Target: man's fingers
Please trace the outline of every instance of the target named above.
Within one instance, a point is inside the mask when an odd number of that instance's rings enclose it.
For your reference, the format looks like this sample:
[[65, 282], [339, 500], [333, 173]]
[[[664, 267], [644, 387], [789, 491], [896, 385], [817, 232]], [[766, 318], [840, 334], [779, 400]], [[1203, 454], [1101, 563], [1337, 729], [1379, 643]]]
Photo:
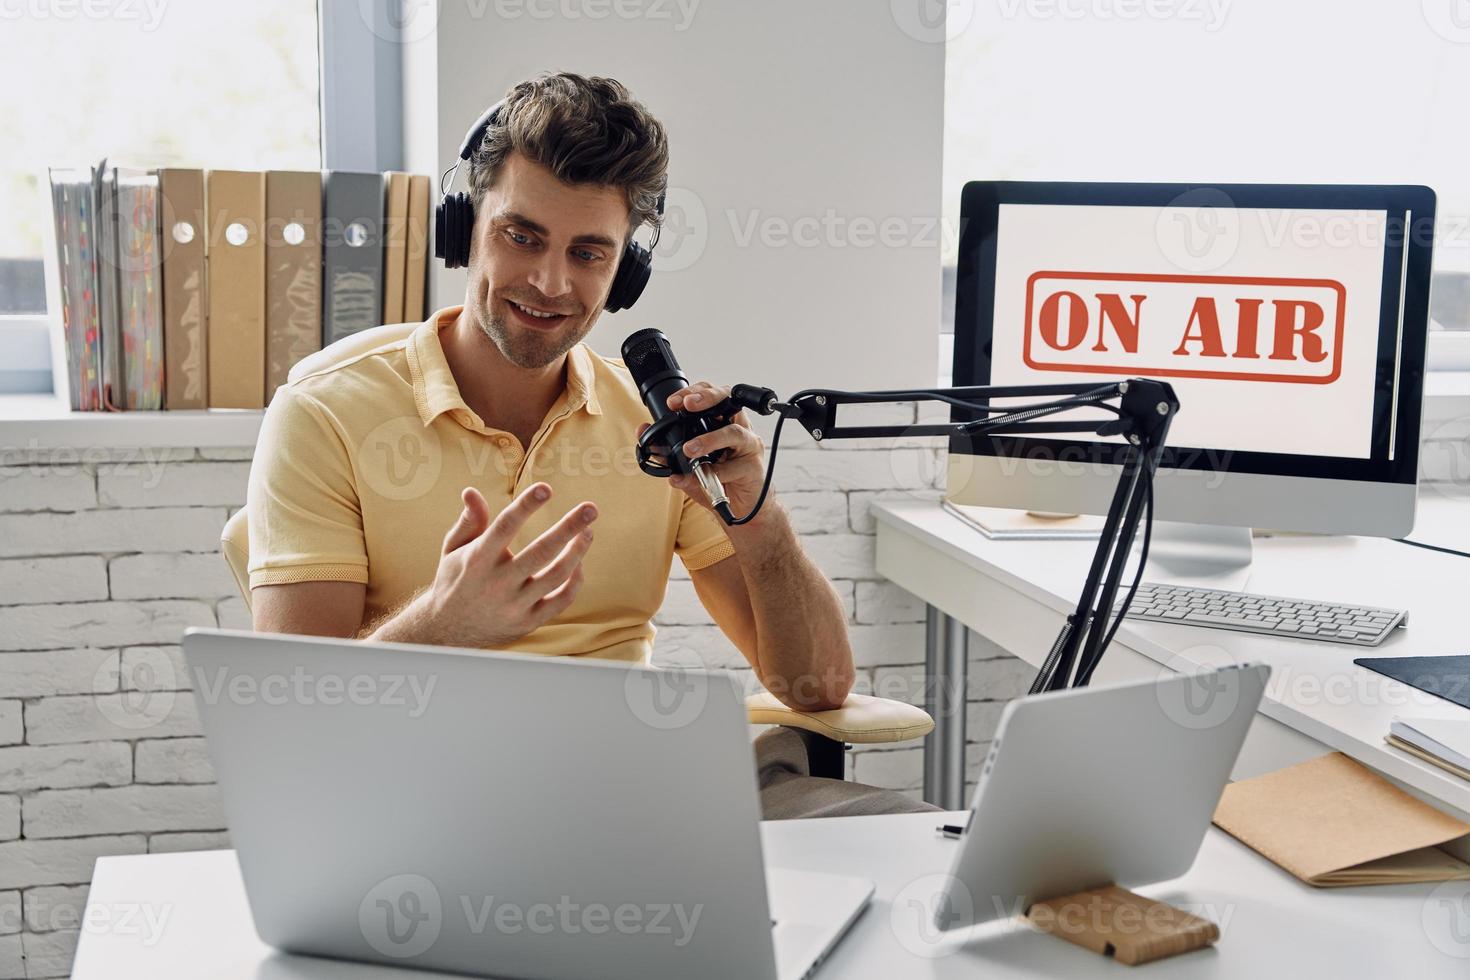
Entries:
[[528, 576], [533, 575], [549, 562], [580, 532], [591, 525], [597, 516], [597, 508], [589, 502], [585, 502], [570, 511], [517, 554], [512, 562]]
[[583, 582], [583, 569], [579, 563], [572, 571], [566, 581], [533, 604], [530, 613], [533, 620], [539, 625], [563, 612], [575, 601]]
[[464, 507], [459, 518], [447, 533], [443, 544], [442, 553], [447, 555], [468, 543], [484, 533], [491, 521], [489, 506], [482, 494], [475, 487], [465, 487], [462, 492], [462, 500]]
[[685, 455], [690, 458], [711, 454], [723, 449], [730, 449], [733, 457], [761, 451], [763, 447], [757, 434], [746, 426], [732, 423], [710, 432], [704, 433], [684, 443], [682, 448]]
[[581, 565], [582, 560], [590, 547], [593, 538], [592, 531], [582, 531], [564, 546], [556, 558], [528, 579], [523, 587], [524, 595], [539, 599], [562, 585]]
[[670, 408], [692, 411], [700, 411], [712, 408], [730, 397], [731, 389], [727, 386], [716, 386], [709, 382], [701, 381], [675, 391], [668, 398], [667, 403]]
[[491, 524], [488, 531], [482, 536], [480, 545], [494, 555], [507, 547], [532, 514], [551, 498], [551, 489], [548, 484], [538, 482], [529, 487], [515, 498], [500, 513]]

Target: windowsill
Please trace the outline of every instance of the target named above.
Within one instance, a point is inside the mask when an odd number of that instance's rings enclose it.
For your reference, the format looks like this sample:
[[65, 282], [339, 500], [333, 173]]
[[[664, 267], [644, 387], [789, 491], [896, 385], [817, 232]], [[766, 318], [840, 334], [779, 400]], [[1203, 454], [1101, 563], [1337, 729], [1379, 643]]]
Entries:
[[0, 451], [107, 448], [179, 448], [210, 447], [247, 448], [255, 445], [263, 414], [260, 410], [219, 409], [187, 411], [73, 412], [55, 395], [0, 395]]
[[[254, 447], [263, 415], [259, 410], [214, 409], [198, 411], [72, 412], [54, 395], [0, 395], [0, 451], [33, 449], [245, 447]], [[1423, 425], [1426, 432], [1441, 424], [1470, 415], [1470, 371], [1427, 372]]]

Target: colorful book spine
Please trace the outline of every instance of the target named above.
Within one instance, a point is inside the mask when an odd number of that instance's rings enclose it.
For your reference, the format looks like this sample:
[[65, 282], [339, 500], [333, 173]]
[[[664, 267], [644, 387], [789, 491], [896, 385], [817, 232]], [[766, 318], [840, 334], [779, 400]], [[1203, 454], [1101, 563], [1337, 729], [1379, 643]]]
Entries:
[[123, 359], [123, 407], [130, 410], [157, 410], [163, 407], [164, 371], [164, 347], [161, 281], [159, 271], [158, 218], [158, 180], [156, 175], [120, 170], [116, 172], [119, 319]]

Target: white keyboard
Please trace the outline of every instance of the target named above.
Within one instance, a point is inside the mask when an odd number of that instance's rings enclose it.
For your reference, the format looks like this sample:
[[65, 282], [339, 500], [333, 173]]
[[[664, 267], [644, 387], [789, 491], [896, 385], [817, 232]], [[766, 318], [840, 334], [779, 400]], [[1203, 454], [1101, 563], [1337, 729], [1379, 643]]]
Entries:
[[1130, 618], [1376, 647], [1393, 629], [1404, 625], [1408, 613], [1403, 610], [1319, 602], [1203, 588], [1177, 586], [1142, 582], [1128, 614]]

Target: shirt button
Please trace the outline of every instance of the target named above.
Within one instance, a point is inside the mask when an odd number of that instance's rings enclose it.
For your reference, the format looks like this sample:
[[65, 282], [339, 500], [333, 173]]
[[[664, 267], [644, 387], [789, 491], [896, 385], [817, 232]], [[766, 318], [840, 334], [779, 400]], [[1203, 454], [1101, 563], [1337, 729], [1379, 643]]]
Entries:
[[509, 439], [504, 436], [496, 437], [496, 444], [501, 448], [505, 448], [509, 446]]

